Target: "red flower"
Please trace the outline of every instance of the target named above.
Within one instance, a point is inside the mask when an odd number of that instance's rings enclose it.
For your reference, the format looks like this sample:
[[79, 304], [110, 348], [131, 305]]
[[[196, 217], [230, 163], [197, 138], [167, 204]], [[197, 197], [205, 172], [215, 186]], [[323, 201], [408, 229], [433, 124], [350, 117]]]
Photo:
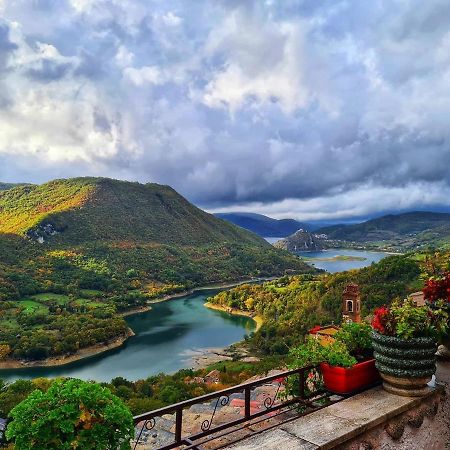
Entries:
[[391, 316], [390, 310], [387, 306], [383, 306], [377, 309], [376, 309], [374, 313], [374, 317], [372, 321], [372, 327], [377, 331], [382, 334], [390, 334], [388, 333], [392, 328], [392, 324], [390, 323], [393, 320]]
[[310, 329], [309, 333], [312, 334], [316, 334], [319, 330], [320, 332], [321, 326], [317, 325], [315, 326], [311, 329]]
[[450, 303], [450, 273], [446, 272], [442, 277], [438, 278], [430, 278], [425, 284], [423, 291], [425, 299], [431, 303], [434, 303], [439, 300], [443, 300]]

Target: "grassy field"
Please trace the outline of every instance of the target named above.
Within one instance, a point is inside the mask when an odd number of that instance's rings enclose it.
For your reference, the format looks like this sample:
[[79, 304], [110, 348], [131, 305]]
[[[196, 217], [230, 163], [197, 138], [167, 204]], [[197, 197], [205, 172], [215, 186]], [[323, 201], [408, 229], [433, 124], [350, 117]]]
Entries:
[[30, 314], [47, 314], [48, 312], [48, 307], [47, 307], [41, 303], [33, 300], [25, 299], [24, 300], [20, 300], [16, 302], [17, 306], [22, 309], [23, 309], [25, 313]]
[[[55, 303], [61, 307], [67, 306], [71, 304], [78, 306], [83, 306], [94, 309], [96, 308], [103, 307], [105, 303], [97, 299], [99, 298], [94, 297], [94, 293], [98, 293], [102, 294], [101, 291], [90, 291], [81, 293], [85, 298], [78, 298], [74, 299], [65, 294], [45, 293], [36, 294], [26, 298], [21, 299], [15, 302], [15, 306], [28, 314], [47, 314], [49, 311], [49, 303]], [[0, 319], [0, 323], [5, 323], [5, 320]]]
[[104, 303], [98, 301], [94, 301], [89, 299], [81, 298], [74, 300], [74, 303], [77, 305], [82, 306], [82, 305], [87, 307], [96, 308], [104, 306]]
[[39, 294], [36, 294], [30, 297], [37, 302], [45, 303], [50, 301], [56, 303], [61, 306], [70, 303], [71, 300], [69, 296], [63, 294], [47, 293], [43, 293]]

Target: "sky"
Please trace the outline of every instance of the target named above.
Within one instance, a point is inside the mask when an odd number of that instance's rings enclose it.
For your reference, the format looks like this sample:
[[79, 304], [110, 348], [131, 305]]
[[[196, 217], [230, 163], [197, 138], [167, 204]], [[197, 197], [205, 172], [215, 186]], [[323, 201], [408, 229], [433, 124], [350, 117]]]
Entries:
[[210, 211], [252, 211], [280, 218], [291, 217], [303, 220], [343, 219], [379, 215], [385, 211], [426, 210], [450, 210], [450, 2], [446, 0], [264, 0], [0, 0], [0, 181], [41, 183], [51, 179], [78, 176], [105, 176], [127, 180], [169, 184], [194, 203]]

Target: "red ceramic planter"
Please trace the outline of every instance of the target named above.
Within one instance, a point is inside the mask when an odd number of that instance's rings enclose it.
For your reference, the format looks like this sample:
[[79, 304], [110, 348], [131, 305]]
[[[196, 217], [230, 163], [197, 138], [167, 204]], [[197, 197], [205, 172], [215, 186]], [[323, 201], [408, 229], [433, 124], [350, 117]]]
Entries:
[[324, 383], [327, 390], [337, 394], [349, 394], [363, 389], [377, 382], [381, 379], [378, 371], [375, 366], [375, 358], [358, 363], [350, 368], [344, 368], [330, 365], [327, 363], [321, 363], [320, 368], [322, 372]]

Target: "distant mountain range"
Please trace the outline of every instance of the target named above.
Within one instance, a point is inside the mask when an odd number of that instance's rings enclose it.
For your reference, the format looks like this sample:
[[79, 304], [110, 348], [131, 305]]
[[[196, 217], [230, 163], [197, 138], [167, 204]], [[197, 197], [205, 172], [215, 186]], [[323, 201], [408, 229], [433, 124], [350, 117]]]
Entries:
[[425, 212], [417, 211], [394, 215], [392, 214], [373, 219], [357, 224], [344, 224], [325, 227], [316, 230], [314, 234], [325, 234], [328, 241], [340, 241], [357, 244], [367, 244], [375, 246], [407, 250], [429, 245], [443, 247], [450, 245], [450, 213]]
[[[229, 213], [215, 214], [217, 216], [264, 237], [276, 237], [287, 238], [276, 246], [296, 252], [294, 249], [314, 250], [332, 247], [360, 247], [398, 251], [413, 250], [425, 246], [450, 247], [450, 214], [446, 213], [414, 211], [400, 214], [391, 214], [357, 223], [347, 224], [343, 223], [324, 226], [320, 226], [320, 222], [301, 222], [291, 219], [278, 220], [263, 215], [251, 213]], [[298, 229], [304, 231], [298, 233]]]
[[14, 187], [23, 186], [27, 185], [27, 183], [6, 183], [0, 182], [0, 191], [7, 190], [14, 188]]
[[300, 229], [308, 230], [312, 229], [309, 224], [292, 219], [275, 219], [261, 214], [251, 213], [217, 213], [215, 216], [239, 226], [263, 237], [285, 237], [295, 232]]

